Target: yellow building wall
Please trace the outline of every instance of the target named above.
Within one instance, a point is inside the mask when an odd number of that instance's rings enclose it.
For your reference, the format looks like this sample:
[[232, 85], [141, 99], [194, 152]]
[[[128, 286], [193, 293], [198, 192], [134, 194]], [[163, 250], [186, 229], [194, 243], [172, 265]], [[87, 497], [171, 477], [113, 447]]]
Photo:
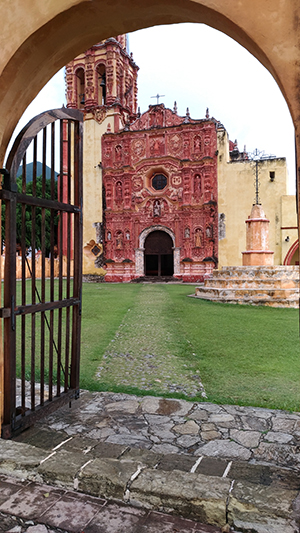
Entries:
[[[114, 115], [113, 111], [104, 118], [103, 122], [99, 123], [94, 119], [92, 114], [87, 114], [84, 121], [83, 142], [83, 244], [86, 245], [91, 239], [96, 240], [96, 229], [94, 224], [102, 221], [103, 214], [102, 211], [102, 172], [100, 164], [101, 162], [101, 140], [102, 136], [107, 130], [109, 123], [113, 132], [114, 124]], [[99, 274], [99, 268], [95, 268], [94, 261], [83, 253], [83, 274]]]
[[[255, 202], [255, 172], [250, 161], [239, 161], [229, 162], [229, 142], [228, 135], [225, 129], [221, 128], [218, 131], [218, 202], [219, 214], [225, 213], [225, 238], [219, 240], [219, 269], [223, 266], [242, 266], [242, 252], [246, 250], [246, 226], [245, 221], [250, 214], [252, 206]], [[259, 170], [259, 179], [260, 183], [259, 192], [260, 201], [266, 215], [270, 222], [269, 231], [269, 242], [270, 250], [274, 251], [274, 265], [282, 264], [282, 238], [281, 234], [282, 218], [281, 197], [287, 195], [287, 169], [285, 157], [276, 159], [263, 161]], [[275, 172], [275, 180], [271, 181], [269, 172]]]

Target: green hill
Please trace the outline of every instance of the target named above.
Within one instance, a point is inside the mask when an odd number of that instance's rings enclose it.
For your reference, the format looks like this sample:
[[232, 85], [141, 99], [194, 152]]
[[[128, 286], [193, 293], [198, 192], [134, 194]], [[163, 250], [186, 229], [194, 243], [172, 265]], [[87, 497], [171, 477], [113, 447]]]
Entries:
[[[26, 165], [26, 181], [27, 183], [32, 181], [33, 169], [33, 163], [31, 162]], [[37, 161], [37, 176], [41, 176], [42, 174], [43, 165], [42, 162]], [[46, 179], [50, 179], [51, 177], [51, 168], [46, 165]], [[22, 167], [20, 164], [20, 166], [17, 173], [17, 177], [21, 176], [22, 174]], [[57, 179], [58, 174], [59, 173], [55, 171], [55, 179]]]

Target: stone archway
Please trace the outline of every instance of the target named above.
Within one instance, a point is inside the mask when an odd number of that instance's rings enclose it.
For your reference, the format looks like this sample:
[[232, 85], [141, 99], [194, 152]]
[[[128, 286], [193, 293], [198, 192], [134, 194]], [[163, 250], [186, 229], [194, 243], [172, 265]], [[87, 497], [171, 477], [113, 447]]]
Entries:
[[299, 239], [297, 239], [291, 246], [288, 251], [285, 257], [283, 264], [286, 265], [299, 265]]
[[[173, 270], [172, 275], [176, 276], [180, 275], [180, 249], [177, 247], [175, 247], [175, 235], [170, 229], [165, 226], [161, 225], [156, 225], [145, 229], [141, 233], [139, 237], [139, 247], [136, 249], [135, 254], [136, 276], [140, 277], [145, 275], [145, 243], [147, 238], [151, 233], [156, 232], [164, 232], [170, 239], [172, 244], [173, 260]], [[159, 255], [154, 253], [153, 253], [153, 255]]]
[[298, 156], [300, 160], [300, 106], [299, 91], [300, 69], [300, 50], [299, 33], [300, 5], [293, 0], [240, 0], [238, 4], [228, 0], [164, 0], [158, 3], [154, 0], [150, 0], [146, 3], [133, 0], [119, 0], [112, 5], [112, 9], [107, 9], [107, 2], [100, 0], [89, 2], [82, 0], [49, 0], [40, 10], [40, 0], [25, 0], [21, 3], [13, 0], [2, 5], [2, 39], [4, 44], [0, 60], [0, 159], [2, 158], [14, 128], [22, 113], [47, 81], [64, 65], [74, 57], [100, 40], [115, 35], [155, 25], [188, 22], [204, 23], [228, 35], [252, 53], [270, 72], [277, 82], [286, 100], [292, 115], [296, 131], [296, 140]]

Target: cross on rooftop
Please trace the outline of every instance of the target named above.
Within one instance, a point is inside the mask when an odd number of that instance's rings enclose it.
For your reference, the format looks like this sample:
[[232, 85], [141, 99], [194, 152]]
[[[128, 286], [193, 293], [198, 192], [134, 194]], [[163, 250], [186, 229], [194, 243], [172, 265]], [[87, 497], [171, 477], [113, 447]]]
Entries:
[[161, 95], [157, 94], [157, 95], [150, 97], [152, 98], [156, 98], [157, 100], [157, 104], [159, 104], [159, 99], [160, 97], [164, 97], [166, 95]]

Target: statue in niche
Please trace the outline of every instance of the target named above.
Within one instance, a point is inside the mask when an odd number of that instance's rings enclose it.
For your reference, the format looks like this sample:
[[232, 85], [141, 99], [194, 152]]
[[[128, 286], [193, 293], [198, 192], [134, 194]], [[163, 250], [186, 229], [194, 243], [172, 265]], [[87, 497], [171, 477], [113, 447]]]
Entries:
[[110, 241], [111, 241], [111, 233], [109, 230], [107, 233], [107, 240]]
[[210, 225], [206, 227], [206, 237], [209, 239], [213, 238], [212, 237], [212, 229], [211, 225]]
[[210, 138], [208, 137], [206, 137], [204, 144], [204, 152], [205, 156], [209, 156], [210, 154]]
[[123, 241], [122, 232], [118, 232], [116, 238], [116, 249], [122, 249], [123, 245]]
[[115, 148], [115, 153], [116, 161], [121, 161], [122, 157], [122, 147], [121, 145], [117, 145]]
[[130, 239], [130, 233], [128, 229], [125, 233], [125, 237], [128, 242]]
[[195, 232], [195, 247], [201, 247], [202, 245], [201, 229], [199, 228], [197, 228]]
[[184, 235], [186, 239], [190, 238], [190, 230], [187, 226], [187, 228], [185, 228], [185, 232]]
[[122, 184], [119, 180], [116, 184], [116, 198], [117, 200], [121, 200], [122, 198], [123, 192], [122, 188]]
[[195, 195], [201, 195], [201, 178], [199, 174], [197, 174], [194, 178], [194, 191]]
[[154, 217], [161, 216], [161, 205], [159, 200], [155, 200], [154, 204], [153, 205], [153, 215]]
[[194, 141], [194, 151], [196, 152], [200, 152], [201, 150], [201, 138], [199, 136], [195, 136]]

